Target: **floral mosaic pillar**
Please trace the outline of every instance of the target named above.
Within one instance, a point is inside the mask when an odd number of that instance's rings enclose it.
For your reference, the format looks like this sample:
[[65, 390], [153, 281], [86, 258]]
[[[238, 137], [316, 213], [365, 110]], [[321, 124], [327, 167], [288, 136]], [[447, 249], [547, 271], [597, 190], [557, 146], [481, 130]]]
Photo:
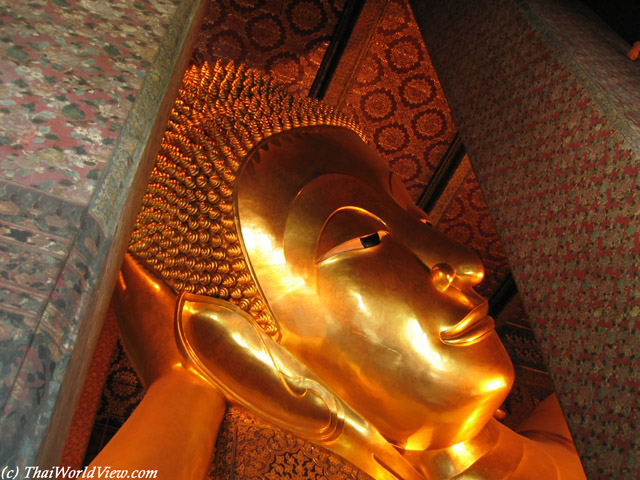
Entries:
[[0, 6], [0, 400], [0, 466], [56, 465], [74, 406], [126, 244], [130, 221], [138, 206], [156, 144], [160, 140], [168, 112], [188, 58], [206, 4], [204, 0], [35, 0], [4, 2]]
[[487, 0], [482, 2], [448, 1], [412, 3], [425, 40], [502, 241], [589, 479], [636, 478], [640, 473], [640, 444], [637, 440], [640, 380], [640, 281], [640, 64], [625, 57], [628, 45], [585, 8], [574, 2], [550, 0]]

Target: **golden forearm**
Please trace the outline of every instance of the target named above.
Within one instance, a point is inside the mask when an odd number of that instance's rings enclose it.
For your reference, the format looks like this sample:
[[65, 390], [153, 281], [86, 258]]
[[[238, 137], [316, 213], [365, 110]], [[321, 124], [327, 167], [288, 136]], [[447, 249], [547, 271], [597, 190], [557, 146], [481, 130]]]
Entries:
[[144, 398], [128, 420], [109, 443], [94, 460], [90, 466], [110, 467], [131, 472], [136, 469], [157, 470], [157, 478], [171, 480], [177, 479], [192, 480], [206, 478], [218, 431], [225, 409], [224, 399], [212, 386], [197, 375], [181, 366], [177, 366], [154, 382], [149, 388]]

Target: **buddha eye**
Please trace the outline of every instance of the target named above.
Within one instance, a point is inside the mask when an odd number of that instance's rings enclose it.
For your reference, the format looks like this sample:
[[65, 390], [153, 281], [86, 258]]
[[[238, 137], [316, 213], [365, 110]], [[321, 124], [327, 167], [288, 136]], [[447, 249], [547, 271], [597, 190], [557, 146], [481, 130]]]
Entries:
[[370, 248], [380, 244], [383, 237], [389, 234], [385, 231], [379, 231], [367, 235], [350, 239], [340, 244], [326, 252], [317, 262], [320, 262], [341, 253], [353, 250], [364, 249]]
[[363, 247], [365, 248], [369, 248], [373, 246], [378, 245], [381, 241], [380, 236], [378, 232], [366, 236], [360, 237], [360, 241]]

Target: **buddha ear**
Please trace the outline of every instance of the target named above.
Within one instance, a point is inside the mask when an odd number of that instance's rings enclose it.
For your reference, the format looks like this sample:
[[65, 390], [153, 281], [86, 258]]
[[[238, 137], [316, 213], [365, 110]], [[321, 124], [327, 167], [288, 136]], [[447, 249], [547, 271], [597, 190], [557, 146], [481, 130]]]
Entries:
[[242, 406], [270, 422], [312, 441], [329, 443], [339, 437], [343, 429], [344, 406], [337, 395], [317, 379], [312, 371], [265, 333], [250, 315], [228, 301], [192, 294], [184, 293], [179, 297], [176, 318], [176, 338], [186, 366], [194, 369], [214, 386], [231, 402]]

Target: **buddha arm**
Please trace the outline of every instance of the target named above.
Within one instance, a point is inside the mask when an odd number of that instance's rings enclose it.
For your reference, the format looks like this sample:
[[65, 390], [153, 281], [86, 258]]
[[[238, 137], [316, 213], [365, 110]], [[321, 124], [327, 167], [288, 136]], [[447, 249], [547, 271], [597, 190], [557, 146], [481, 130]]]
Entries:
[[187, 362], [199, 371], [231, 401], [244, 407], [271, 423], [340, 455], [373, 477], [379, 479], [423, 479], [396, 450], [375, 430], [346, 404], [310, 370], [264, 332], [249, 315], [226, 301], [184, 293], [179, 299], [176, 331], [179, 345]]
[[206, 478], [218, 431], [226, 406], [223, 397], [206, 381], [179, 365], [156, 380], [149, 388], [141, 403], [113, 438], [88, 467], [109, 467], [113, 470], [128, 470], [130, 474], [135, 470], [157, 470], [157, 480], [188, 480]]
[[115, 292], [117, 315], [121, 336], [136, 370], [147, 390], [144, 398], [127, 421], [88, 467], [109, 467], [113, 470], [126, 470], [144, 469], [157, 470], [157, 479], [200, 479], [206, 476], [220, 423], [226, 406], [223, 396], [208, 382], [192, 370], [184, 367], [175, 341], [174, 318], [176, 295], [164, 284], [151, 275], [127, 254]]

